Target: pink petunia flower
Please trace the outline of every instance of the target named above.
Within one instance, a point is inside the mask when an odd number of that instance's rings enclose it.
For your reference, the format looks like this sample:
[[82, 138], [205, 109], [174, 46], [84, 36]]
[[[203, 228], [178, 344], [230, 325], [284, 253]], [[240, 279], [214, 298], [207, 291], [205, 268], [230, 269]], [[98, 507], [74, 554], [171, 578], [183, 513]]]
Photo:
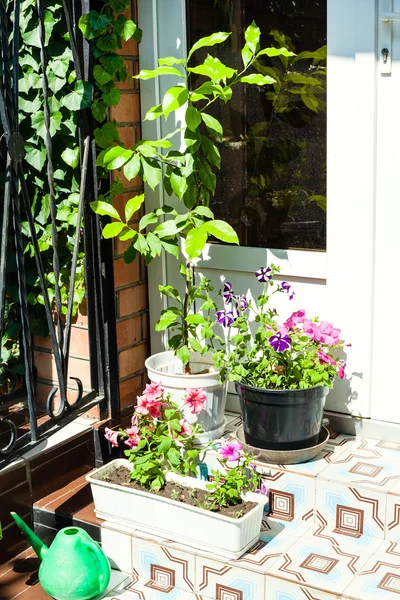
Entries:
[[189, 389], [191, 388], [186, 388], [186, 396], [184, 400], [186, 405], [189, 409], [192, 414], [197, 414], [203, 410], [207, 399], [207, 396], [203, 389], [199, 388]]
[[182, 435], [191, 436], [193, 432], [192, 428], [189, 423], [186, 419], [183, 418], [180, 420], [181, 430], [180, 434]]
[[325, 353], [321, 351], [317, 351], [317, 355], [321, 364], [329, 364], [335, 366], [337, 365], [336, 361], [331, 357]]
[[118, 431], [114, 431], [106, 427], [104, 437], [105, 435], [106, 440], [110, 442], [113, 447], [118, 447], [118, 439], [119, 433]]
[[136, 413], [144, 415], [148, 415], [154, 418], [161, 418], [161, 407], [165, 405], [158, 400], [151, 400], [145, 396], [139, 396], [137, 399], [137, 405], [135, 409]]
[[305, 319], [305, 311], [304, 309], [300, 309], [297, 311], [292, 313], [292, 315], [285, 321], [284, 326], [288, 328], [289, 329], [294, 328], [298, 323], [302, 323]]
[[344, 379], [345, 375], [345, 372], [346, 362], [342, 360], [339, 367], [338, 372], [338, 376], [339, 374], [340, 379]]
[[230, 462], [234, 462], [238, 461], [241, 455], [240, 451], [242, 450], [242, 445], [237, 442], [233, 441], [229, 443], [225, 441], [219, 451], [220, 454], [224, 460], [228, 460]]
[[153, 401], [159, 400], [161, 396], [162, 396], [164, 391], [161, 385], [157, 383], [150, 383], [152, 384], [147, 384], [145, 389], [142, 393], [142, 395], [148, 399], [148, 400]]
[[137, 447], [140, 440], [141, 439], [137, 436], [131, 436], [124, 442], [130, 449]]

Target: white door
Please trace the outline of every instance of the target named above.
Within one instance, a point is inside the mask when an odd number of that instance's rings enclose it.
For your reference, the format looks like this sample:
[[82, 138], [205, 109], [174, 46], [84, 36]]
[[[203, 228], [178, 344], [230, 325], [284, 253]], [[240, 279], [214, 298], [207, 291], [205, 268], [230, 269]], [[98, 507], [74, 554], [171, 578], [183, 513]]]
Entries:
[[[211, 245], [198, 270], [219, 286], [224, 279], [233, 283], [238, 293], [258, 294], [259, 289], [253, 272], [271, 262], [281, 266], [281, 277], [293, 286], [297, 294], [290, 304], [282, 296], [277, 308], [284, 318], [294, 310], [305, 308], [308, 314], [334, 323], [352, 345], [347, 352], [348, 380], [338, 382], [328, 398], [327, 408], [334, 412], [351, 414], [368, 418], [373, 415], [371, 395], [373, 364], [380, 360], [383, 366], [385, 359], [373, 353], [374, 337], [379, 336], [379, 327], [374, 327], [374, 305], [378, 302], [384, 305], [393, 262], [388, 259], [385, 270], [375, 273], [375, 239], [376, 140], [376, 0], [324, 0], [311, 2], [315, 10], [327, 11], [328, 60], [327, 65], [327, 183], [326, 242], [315, 249], [296, 249], [253, 247], [251, 237], [246, 248]], [[171, 55], [184, 56], [187, 50], [188, 16], [184, 0], [139, 0], [139, 23], [144, 32], [140, 53], [141, 68], [151, 69], [157, 66], [159, 57]], [[164, 301], [156, 289], [161, 282], [178, 283], [176, 263], [169, 257], [150, 266], [150, 312], [152, 335], [152, 352], [161, 351], [163, 340], [153, 329]], [[381, 222], [377, 222], [376, 235], [382, 237], [381, 253], [398, 249], [400, 237], [395, 235], [396, 220], [392, 210], [382, 208]], [[142, 114], [161, 101], [162, 95], [171, 84], [166, 78], [141, 82]], [[143, 124], [143, 137], [162, 136], [176, 128], [177, 123], [159, 121]], [[147, 208], [151, 210], [163, 203], [162, 192], [146, 190]], [[379, 126], [393, 132], [393, 110], [379, 112]], [[209, 34], [214, 30], [215, 14], [213, 7], [201, 15], [202, 21], [209, 21]], [[380, 168], [382, 172], [396, 172], [394, 152]], [[395, 195], [395, 188], [378, 192], [390, 202]], [[222, 4], [233, 6], [231, 24], [235, 23], [235, 8], [241, 0], [233, 0]], [[376, 276], [384, 282], [381, 293], [375, 291]], [[383, 337], [391, 324], [390, 320], [381, 331]], [[395, 309], [396, 298], [393, 292], [391, 311]], [[386, 227], [394, 231], [388, 240]], [[320, 156], [315, 169], [321, 169]], [[377, 407], [376, 418], [382, 418]], [[394, 418], [388, 409], [385, 415]]]

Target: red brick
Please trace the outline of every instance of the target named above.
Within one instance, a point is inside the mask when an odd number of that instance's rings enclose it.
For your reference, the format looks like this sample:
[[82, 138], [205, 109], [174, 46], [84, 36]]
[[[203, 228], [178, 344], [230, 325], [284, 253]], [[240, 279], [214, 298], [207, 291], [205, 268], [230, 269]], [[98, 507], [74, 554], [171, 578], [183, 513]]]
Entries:
[[139, 280], [139, 261], [137, 257], [132, 263], [128, 264], [124, 262], [123, 258], [119, 258], [114, 261], [114, 284], [116, 288], [128, 285], [132, 283], [137, 283]]
[[[49, 394], [53, 386], [50, 385], [39, 380], [36, 384], [35, 391], [35, 400], [40, 407], [45, 407], [47, 400]], [[77, 388], [70, 387], [72, 388], [67, 388], [67, 398], [68, 402], [72, 405], [75, 401], [77, 396]], [[53, 405], [56, 411], [59, 406], [60, 396], [58, 391], [54, 397], [54, 401]]]
[[145, 361], [148, 356], [148, 343], [144, 343], [129, 349], [124, 350], [119, 353], [119, 374], [120, 378], [124, 378], [141, 370], [144, 369], [144, 365]]
[[131, 378], [120, 383], [119, 387], [120, 393], [121, 409], [131, 406], [136, 405], [137, 396], [139, 396], [143, 390], [142, 379], [142, 375], [138, 375]]
[[117, 323], [117, 341], [119, 349], [136, 344], [142, 340], [142, 335], [141, 316], [137, 316], [129, 319], [126, 319]]
[[119, 291], [118, 296], [118, 308], [119, 306], [118, 315], [120, 317], [127, 316], [147, 309], [148, 305], [147, 284], [145, 283], [137, 286]]
[[142, 326], [142, 339], [144, 340], [149, 339], [149, 320], [148, 313], [143, 313], [141, 316], [142, 322], [141, 320]]
[[[34, 356], [36, 369], [37, 367], [38, 377], [50, 381], [57, 382], [57, 372], [55, 363], [52, 353], [35, 351]], [[90, 372], [90, 364], [89, 360], [74, 358], [70, 356], [69, 361], [69, 368], [68, 373], [69, 377], [73, 376], [81, 378], [84, 388], [91, 389]], [[69, 379], [67, 383], [72, 383]]]
[[124, 145], [124, 147], [128, 149], [132, 149], [136, 143], [136, 128], [132, 126], [128, 126], [126, 127], [119, 127], [118, 130], [120, 140]]
[[119, 123], [132, 123], [140, 121], [140, 103], [139, 94], [126, 92], [121, 94], [120, 101], [117, 107], [112, 107], [110, 111], [110, 116], [111, 120], [115, 119]]

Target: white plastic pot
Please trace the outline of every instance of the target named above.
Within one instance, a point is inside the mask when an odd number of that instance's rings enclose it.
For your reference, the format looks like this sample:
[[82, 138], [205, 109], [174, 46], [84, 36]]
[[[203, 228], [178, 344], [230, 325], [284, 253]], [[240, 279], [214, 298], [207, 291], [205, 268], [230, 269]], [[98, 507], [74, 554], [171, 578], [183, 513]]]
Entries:
[[186, 388], [202, 388], [207, 395], [206, 407], [199, 414], [193, 415], [186, 407], [183, 414], [190, 424], [199, 423], [202, 427], [205, 433], [198, 436], [199, 441], [204, 442], [217, 439], [223, 435], [225, 427], [225, 411], [227, 391], [227, 380], [221, 385], [219, 373], [215, 368], [210, 354], [202, 355], [195, 353], [191, 354], [191, 369], [193, 374], [189, 375], [184, 374], [182, 362], [176, 357], [172, 351], [166, 351], [151, 356], [146, 360], [145, 365], [151, 382], [161, 384], [165, 390], [171, 394], [173, 399], [178, 405], [182, 405]]
[[[104, 476], [121, 466], [131, 469], [131, 465], [127, 459], [116, 459], [85, 477], [90, 482], [94, 501], [96, 515], [102, 519], [193, 547], [204, 550], [225, 558], [236, 559], [243, 555], [259, 538], [264, 507], [266, 501], [265, 497], [254, 493], [248, 493], [242, 498], [247, 501], [257, 502], [257, 506], [242, 517], [237, 519], [175, 501], [155, 494], [118, 485], [104, 481]], [[167, 479], [185, 486], [198, 489], [206, 489], [206, 482], [195, 478], [168, 473]]]

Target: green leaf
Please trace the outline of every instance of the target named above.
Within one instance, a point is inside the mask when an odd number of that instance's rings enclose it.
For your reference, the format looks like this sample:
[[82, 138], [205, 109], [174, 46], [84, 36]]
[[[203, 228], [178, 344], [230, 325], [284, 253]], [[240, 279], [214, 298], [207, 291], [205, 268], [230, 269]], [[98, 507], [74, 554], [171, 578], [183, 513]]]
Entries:
[[189, 52], [188, 57], [188, 61], [193, 53], [199, 49], [203, 47], [210, 47], [224, 42], [231, 34], [230, 32], [217, 32], [211, 35], [200, 39], [194, 44]]
[[102, 201], [98, 200], [90, 203], [92, 210], [97, 214], [104, 216], [109, 216], [120, 221], [121, 221], [118, 211], [109, 203]]
[[168, 328], [177, 322], [177, 316], [176, 312], [171, 309], [168, 309], [163, 311], [162, 310], [160, 318], [156, 325], [155, 330], [159, 332], [164, 330]]
[[95, 31], [96, 31], [107, 28], [107, 26], [111, 23], [110, 19], [107, 15], [103, 14], [99, 14], [97, 11], [93, 10], [88, 13], [88, 17], [90, 25], [93, 29]]
[[105, 103], [110, 106], [117, 106], [120, 100], [121, 94], [120, 90], [114, 86], [109, 90], [107, 92], [103, 93], [102, 98]]
[[155, 120], [163, 115], [162, 103], [158, 105], [153, 107], [146, 113], [144, 120], [148, 120], [151, 121]]
[[185, 118], [187, 127], [192, 131], [195, 131], [199, 126], [202, 120], [201, 115], [201, 114], [194, 106], [190, 105], [189, 105], [186, 112]]
[[62, 104], [71, 111], [75, 111], [86, 108], [91, 105], [92, 97], [92, 84], [86, 81], [79, 80], [75, 84], [73, 91], [69, 94], [63, 97]]
[[160, 238], [165, 237], [170, 237], [174, 236], [178, 233], [178, 229], [176, 224], [175, 221], [169, 219], [158, 225], [154, 231]]
[[201, 139], [201, 144], [203, 152], [209, 162], [218, 168], [220, 168], [221, 162], [221, 157], [220, 153], [218, 149], [208, 137], [202, 136]]
[[140, 71], [138, 75], [134, 76], [134, 78], [143, 80], [147, 80], [152, 79], [158, 76], [165, 75], [175, 75], [184, 78], [183, 73], [177, 69], [169, 66], [161, 66], [153, 70], [147, 70], [145, 69]]
[[253, 20], [251, 25], [246, 29], [245, 34], [245, 38], [246, 42], [250, 49], [253, 53], [257, 52], [259, 47], [260, 37], [261, 33], [259, 28]]
[[216, 187], [216, 176], [213, 172], [208, 162], [203, 160], [199, 160], [197, 167], [199, 176], [202, 182], [206, 188], [213, 192]]
[[110, 0], [110, 4], [116, 14], [120, 13], [126, 10], [130, 5], [130, 1], [128, 0]]
[[195, 213], [208, 218], [213, 219], [214, 219], [214, 215], [213, 213], [208, 207], [204, 206], [199, 206], [194, 209], [194, 211]]
[[161, 293], [166, 296], [170, 298], [178, 301], [181, 302], [181, 297], [180, 299], [179, 293], [177, 289], [170, 285], [159, 285], [158, 288]]
[[227, 79], [231, 79], [237, 72], [237, 71], [223, 64], [218, 58], [208, 55], [203, 64], [193, 68], [190, 68], [189, 71], [190, 72], [208, 77], [214, 82], [219, 83], [222, 79], [225, 83]]
[[121, 222], [114, 222], [107, 224], [104, 228], [102, 233], [104, 238], [107, 239], [117, 237], [125, 227], [125, 224]]
[[137, 236], [137, 232], [131, 229], [128, 229], [128, 230], [120, 235], [119, 238], [122, 241], [126, 241], [134, 238]]
[[103, 164], [108, 170], [119, 169], [132, 157], [133, 151], [123, 148], [120, 146], [114, 146], [105, 152], [103, 159]]
[[102, 35], [97, 41], [97, 47], [102, 50], [106, 52], [114, 52], [117, 48], [117, 36], [114, 34], [110, 33], [106, 35]]
[[262, 86], [263, 85], [272, 84], [276, 82], [276, 80], [269, 76], [256, 73], [255, 73], [241, 77], [239, 81], [243, 83], [253, 84]]
[[167, 436], [165, 436], [159, 444], [157, 450], [158, 454], [164, 454], [168, 452], [171, 447], [172, 442], [172, 438]]
[[326, 196], [320, 195], [312, 195], [314, 196], [309, 196], [308, 199], [310, 201], [314, 201], [322, 210], [326, 212], [327, 208], [327, 201]]
[[110, 54], [100, 58], [100, 62], [104, 69], [114, 75], [118, 71], [124, 66], [124, 61], [122, 56], [114, 54]]
[[186, 178], [173, 171], [171, 174], [170, 179], [171, 186], [173, 191], [179, 199], [183, 199], [182, 198], [187, 189], [187, 182]]
[[206, 113], [202, 112], [202, 118], [208, 130], [209, 130], [211, 134], [220, 139], [222, 139], [223, 131], [222, 125], [221, 125], [219, 121], [210, 115]]
[[166, 65], [168, 66], [172, 66], [176, 64], [184, 65], [185, 64], [185, 60], [183, 59], [179, 59], [175, 57], [171, 56], [168, 57], [161, 58], [160, 57], [158, 61], [160, 66]]
[[98, 64], [99, 65], [95, 65], [93, 72], [94, 77], [97, 82], [101, 85], [103, 85], [107, 83], [113, 79], [113, 75], [106, 71], [102, 66]]
[[143, 178], [154, 191], [156, 186], [160, 183], [162, 174], [161, 169], [158, 164], [153, 162], [149, 159], [142, 156], [141, 160], [143, 168]]
[[185, 250], [189, 258], [192, 259], [199, 257], [204, 248], [208, 237], [206, 228], [203, 226], [199, 228], [195, 228], [191, 229], [187, 235], [185, 242]]
[[127, 41], [133, 37], [137, 34], [139, 29], [135, 23], [131, 20], [127, 19], [122, 15], [119, 15], [117, 20], [114, 23], [114, 31], [126, 41]]
[[38, 112], [42, 106], [42, 102], [38, 96], [32, 101], [25, 100], [21, 95], [19, 95], [18, 102], [19, 109], [24, 112], [30, 114]]
[[170, 113], [184, 105], [188, 99], [188, 90], [184, 87], [174, 86], [168, 90], [165, 94], [163, 100], [162, 105], [163, 113], [166, 120]]
[[[21, 35], [24, 43], [28, 46], [33, 46], [39, 48], [41, 47], [41, 38], [40, 29], [39, 25], [31, 29], [31, 23], [37, 23], [36, 19], [32, 19], [27, 29], [23, 30], [21, 27]], [[45, 42], [45, 46], [47, 46], [49, 42], [53, 29], [59, 19], [55, 19], [52, 13], [47, 9], [44, 13]]]
[[124, 261], [127, 265], [128, 264], [132, 263], [135, 259], [137, 255], [137, 251], [133, 244], [131, 244], [128, 249], [124, 252]]
[[117, 128], [115, 122], [108, 122], [100, 128], [95, 129], [94, 133], [95, 137], [95, 141], [100, 148], [108, 148], [114, 141], [118, 141], [118, 133]]
[[140, 170], [141, 164], [140, 155], [136, 153], [132, 156], [132, 157], [124, 166], [124, 174], [126, 178], [130, 181], [135, 177], [137, 176]]
[[285, 48], [276, 48], [272, 47], [270, 48], [266, 48], [257, 53], [257, 58], [263, 55], [266, 55], [270, 57], [281, 56], [281, 55], [287, 57], [295, 56], [295, 54]]
[[46, 161], [46, 150], [44, 146], [41, 146], [38, 148], [28, 144], [25, 144], [25, 161], [27, 162], [38, 171], [41, 171]]
[[185, 345], [184, 345], [176, 351], [176, 355], [181, 361], [183, 365], [185, 365], [189, 363], [190, 359], [190, 355], [189, 348]]
[[134, 197], [129, 200], [128, 201], [125, 207], [125, 218], [126, 222], [129, 222], [134, 214], [137, 212], [143, 203], [145, 199], [145, 198], [144, 194], [141, 194]]
[[203, 226], [209, 234], [224, 242], [232, 244], [239, 244], [238, 237], [236, 233], [230, 225], [224, 221], [220, 220], [207, 221]]
[[161, 244], [165, 251], [173, 256], [177, 259], [178, 259], [179, 255], [179, 247], [177, 243], [170, 240], [161, 240]]
[[71, 149], [67, 148], [61, 155], [62, 158], [65, 163], [73, 168], [75, 168], [78, 166], [79, 162], [80, 155], [80, 151], [79, 147], [75, 147], [77, 148]]
[[47, 194], [42, 197], [41, 202], [41, 208], [39, 214], [36, 218], [37, 221], [43, 225], [46, 225], [48, 218], [50, 214], [50, 198], [48, 194]]
[[175, 466], [180, 465], [181, 460], [181, 456], [179, 451], [175, 448], [170, 448], [167, 454], [168, 458], [168, 459], [171, 463], [171, 464]]
[[141, 231], [145, 229], [148, 225], [156, 223], [158, 220], [156, 213], [152, 212], [145, 215], [140, 219], [139, 224], [139, 230]]
[[241, 53], [244, 66], [245, 67], [247, 67], [254, 55], [247, 43], [243, 46]]
[[95, 120], [100, 122], [104, 121], [107, 117], [107, 105], [101, 102], [96, 101], [92, 104], [91, 108], [92, 114]]
[[147, 238], [146, 240], [148, 245], [150, 249], [151, 256], [155, 257], [160, 255], [162, 250], [162, 246], [160, 240], [154, 233], [150, 232], [147, 234]]
[[188, 324], [196, 326], [205, 323], [205, 318], [200, 314], [191, 314], [186, 317], [186, 321]]
[[[31, 116], [32, 127], [36, 130], [36, 134], [43, 138], [45, 141], [46, 137], [46, 128], [44, 116], [44, 112], [42, 110]], [[56, 112], [50, 115], [50, 134], [52, 138], [61, 127], [62, 117], [60, 112]]]

